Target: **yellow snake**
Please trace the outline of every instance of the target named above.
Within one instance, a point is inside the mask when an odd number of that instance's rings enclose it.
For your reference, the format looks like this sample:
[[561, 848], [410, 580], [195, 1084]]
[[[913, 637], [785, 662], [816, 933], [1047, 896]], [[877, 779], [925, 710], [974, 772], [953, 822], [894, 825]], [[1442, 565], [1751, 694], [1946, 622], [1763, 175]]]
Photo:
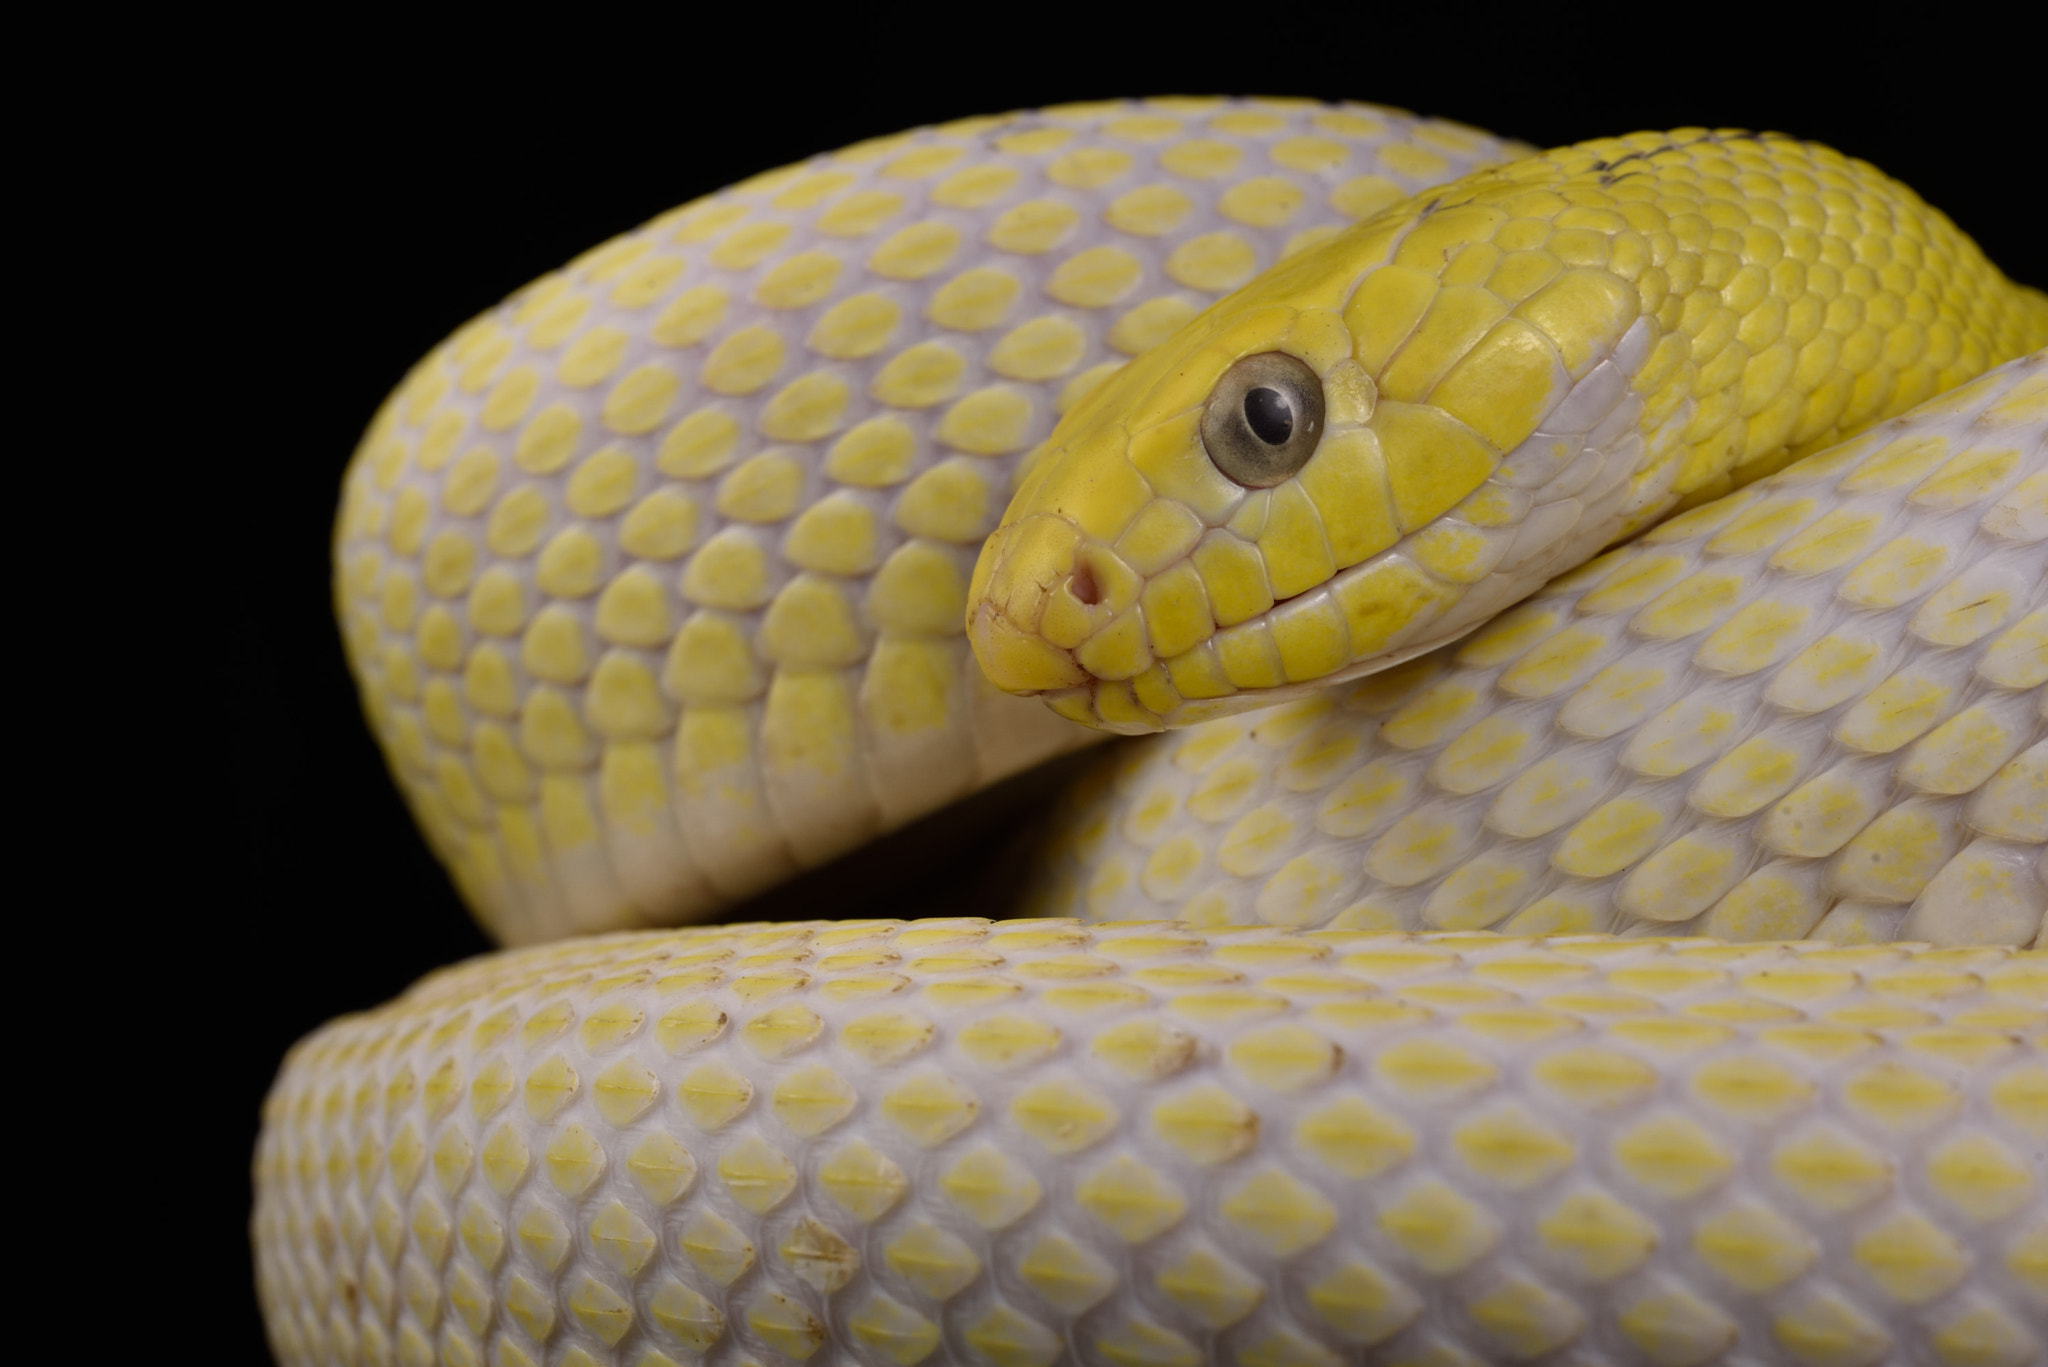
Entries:
[[[266, 1103], [252, 1228], [265, 1321], [279, 1361], [573, 1367], [798, 1361], [912, 1364], [2031, 1363], [2048, 1351], [2048, 973], [2040, 943], [2048, 853], [2048, 299], [2006, 281], [1944, 217], [1870, 167], [1792, 138], [1692, 128], [1532, 153], [1465, 128], [1359, 105], [1159, 99], [1047, 110], [914, 130], [752, 179], [601, 246], [465, 327], [415, 369], [377, 415], [347, 476], [335, 544], [337, 605], [368, 715], [423, 829], [487, 929], [526, 948], [460, 965], [297, 1046]], [[1156, 729], [1074, 796], [1030, 893], [1038, 918], [635, 929], [697, 917], [1094, 735]]]

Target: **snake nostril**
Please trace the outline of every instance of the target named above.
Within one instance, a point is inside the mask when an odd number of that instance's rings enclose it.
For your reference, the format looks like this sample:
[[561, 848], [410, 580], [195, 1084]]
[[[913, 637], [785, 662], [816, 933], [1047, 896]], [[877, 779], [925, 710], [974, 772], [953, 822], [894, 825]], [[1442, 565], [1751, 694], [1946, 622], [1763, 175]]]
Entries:
[[1075, 600], [1085, 606], [1094, 606], [1101, 601], [1101, 588], [1091, 566], [1084, 563], [1069, 577], [1068, 588]]

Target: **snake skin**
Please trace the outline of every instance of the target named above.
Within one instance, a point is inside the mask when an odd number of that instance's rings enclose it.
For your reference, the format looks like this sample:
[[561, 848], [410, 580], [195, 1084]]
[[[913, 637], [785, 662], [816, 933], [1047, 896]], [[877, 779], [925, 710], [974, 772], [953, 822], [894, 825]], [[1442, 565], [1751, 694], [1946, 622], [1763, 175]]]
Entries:
[[[1421, 194], [1269, 272], [1112, 378], [1064, 423], [980, 555], [971, 595], [970, 639], [991, 681], [1012, 692], [1042, 693], [1057, 712], [1105, 729], [1143, 732], [1269, 704], [1378, 669], [1460, 636], [1627, 533], [1740, 485], [2048, 342], [2048, 297], [2010, 284], [1945, 218], [1872, 167], [1781, 135], [1692, 129], [1605, 139], [1540, 154]], [[1214, 390], [1242, 358], [1276, 352], [1317, 373], [1328, 419], [1302, 464], [1274, 486], [1250, 490], [1222, 473], [1199, 430]]]
[[[252, 1227], [264, 1320], [280, 1363], [613, 1367], [808, 1363], [1241, 1366], [2039, 1364], [2048, 1344], [2048, 966], [2039, 950], [2042, 838], [2044, 393], [2037, 356], [1656, 532], [1463, 643], [1358, 684], [1328, 685], [1454, 636], [1674, 502], [1706, 500], [2048, 341], [2048, 302], [2010, 285], [1939, 215], [1864, 165], [1789, 141], [1692, 130], [1551, 153], [1551, 162], [1663, 157], [1662, 239], [1516, 181], [1516, 228], [1457, 213], [1418, 237], [1405, 199], [1529, 150], [1395, 111], [1297, 101], [1164, 100], [1070, 107], [912, 131], [756, 178], [615, 239], [469, 325], [419, 365], [379, 414], [348, 472], [335, 544], [337, 606], [368, 716], [427, 837], [495, 938], [528, 941], [702, 914], [1096, 733], [992, 687], [1045, 692], [1068, 718], [1130, 731], [1281, 701], [1127, 751], [1076, 807], [1040, 898], [1110, 920], [831, 922], [608, 934], [476, 959], [297, 1045], [266, 1101]], [[1335, 396], [1336, 449], [1382, 472], [1346, 503], [1315, 479], [1223, 509], [1165, 465], [1173, 366], [1236, 344], [1306, 352]], [[1265, 642], [1250, 652], [1153, 630], [1195, 617], [1149, 589], [1192, 565], [1210, 635]], [[1086, 555], [1106, 594], [1026, 620], [1019, 584], [1057, 586]], [[1387, 299], [1346, 314], [1352, 254], [1439, 247], [1366, 265]], [[1510, 332], [1552, 368], [1456, 363]], [[1066, 552], [1017, 526], [1076, 525]], [[1552, 826], [1500, 815], [1513, 789]]]
[[1906, 940], [2041, 946], [2048, 870], [2048, 353], [2037, 353], [1771, 479], [1674, 520], [1566, 578], [1458, 645], [1298, 703], [1137, 741], [1094, 781], [1096, 797], [1072, 806], [1032, 910], [1051, 914], [1389, 930], [1699, 934], [1726, 940]]
[[974, 555], [1057, 416], [1119, 366], [1264, 268], [1424, 186], [1528, 151], [1475, 130], [1366, 106], [1171, 100], [1054, 109], [914, 130], [755, 178], [618, 237], [485, 313], [420, 362], [376, 417], [346, 475], [335, 548], [337, 608], [368, 719], [428, 840], [493, 938], [513, 943], [698, 916], [1091, 736], [991, 689], [970, 657], [962, 625]]
[[589, 939], [491, 957], [430, 977], [395, 1003], [322, 1029], [294, 1050], [267, 1104], [254, 1224], [267, 1322], [281, 1363], [605, 1364], [972, 1363], [989, 1367], [1399, 1364], [2021, 1364], [2039, 1361], [2048, 1306], [2048, 964], [2015, 951], [1471, 937], [966, 920], [708, 928]]

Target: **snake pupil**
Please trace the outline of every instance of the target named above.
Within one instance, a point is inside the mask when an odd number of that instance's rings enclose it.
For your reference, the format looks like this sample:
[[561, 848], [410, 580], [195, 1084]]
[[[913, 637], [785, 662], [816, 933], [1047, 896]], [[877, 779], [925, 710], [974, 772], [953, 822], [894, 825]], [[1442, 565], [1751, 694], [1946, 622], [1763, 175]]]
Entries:
[[1292, 434], [1294, 423], [1292, 406], [1285, 395], [1272, 388], [1256, 387], [1245, 392], [1243, 409], [1247, 423], [1255, 435], [1269, 446], [1283, 446]]

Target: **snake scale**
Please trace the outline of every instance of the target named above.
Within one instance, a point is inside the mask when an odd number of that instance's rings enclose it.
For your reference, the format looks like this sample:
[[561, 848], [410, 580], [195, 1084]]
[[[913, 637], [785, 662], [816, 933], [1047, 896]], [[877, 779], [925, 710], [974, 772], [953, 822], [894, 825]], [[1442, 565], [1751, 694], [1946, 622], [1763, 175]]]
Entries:
[[[2048, 299], [2005, 281], [1946, 219], [1867, 165], [1782, 137], [1692, 128], [1546, 152], [1372, 106], [1190, 99], [1064, 107], [914, 130], [755, 178], [603, 245], [467, 326], [415, 368], [376, 417], [347, 476], [335, 542], [337, 607], [367, 713], [423, 831], [492, 935], [521, 947], [451, 968], [298, 1044], [268, 1098], [254, 1166], [258, 1293], [279, 1362], [519, 1367], [814, 1363], [1138, 1364], [2032, 1364], [2048, 1353], [2048, 853]], [[1102, 732], [1166, 728], [1109, 755], [1068, 803], [1020, 918], [650, 928], [699, 917]]]

